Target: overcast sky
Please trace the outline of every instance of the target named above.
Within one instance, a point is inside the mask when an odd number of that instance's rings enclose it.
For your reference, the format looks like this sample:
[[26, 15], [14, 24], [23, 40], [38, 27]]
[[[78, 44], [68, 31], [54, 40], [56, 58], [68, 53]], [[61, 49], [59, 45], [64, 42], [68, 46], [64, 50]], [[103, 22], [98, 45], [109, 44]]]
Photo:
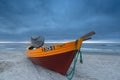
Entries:
[[44, 36], [46, 40], [72, 40], [82, 36], [82, 35], [91, 31], [95, 31], [97, 35], [93, 36], [93, 40], [105, 40], [120, 41], [120, 0], [0, 0], [0, 41], [28, 41], [30, 36], [36, 36], [40, 35]]

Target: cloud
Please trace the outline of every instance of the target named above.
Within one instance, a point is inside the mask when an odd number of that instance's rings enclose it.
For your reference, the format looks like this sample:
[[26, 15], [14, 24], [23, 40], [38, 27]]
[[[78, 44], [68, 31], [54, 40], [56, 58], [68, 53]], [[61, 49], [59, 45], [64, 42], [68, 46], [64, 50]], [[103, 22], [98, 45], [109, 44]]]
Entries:
[[56, 40], [71, 39], [75, 39], [90, 31], [96, 31], [95, 39], [99, 40], [100, 39], [120, 39], [119, 35], [120, 31], [119, 32], [120, 29], [119, 24], [120, 26], [119, 20], [120, 22], [120, 1], [118, 0], [96, 0], [92, 1], [86, 0], [58, 0], [60, 1], [54, 0], [0, 0], [0, 36], [1, 36], [0, 40], [6, 40], [10, 41], [11, 40], [27, 40], [30, 36], [35, 35], [41, 35], [45, 36], [47, 40]]

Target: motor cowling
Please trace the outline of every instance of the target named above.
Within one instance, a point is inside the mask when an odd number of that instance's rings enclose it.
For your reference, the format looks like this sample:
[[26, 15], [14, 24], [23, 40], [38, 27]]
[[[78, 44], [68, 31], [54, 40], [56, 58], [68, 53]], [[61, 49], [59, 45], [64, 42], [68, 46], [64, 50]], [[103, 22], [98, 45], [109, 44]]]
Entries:
[[32, 35], [31, 40], [31, 46], [35, 47], [33, 48], [38, 48], [43, 46], [44, 44], [44, 40], [45, 40], [43, 36], [33, 37]]

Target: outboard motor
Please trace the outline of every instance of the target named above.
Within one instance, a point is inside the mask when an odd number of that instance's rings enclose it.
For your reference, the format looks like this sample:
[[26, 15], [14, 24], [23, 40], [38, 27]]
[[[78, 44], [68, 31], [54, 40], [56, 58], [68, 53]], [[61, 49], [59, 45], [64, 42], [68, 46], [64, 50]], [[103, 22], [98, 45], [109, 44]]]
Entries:
[[44, 44], [44, 37], [40, 36], [36, 37], [31, 37], [31, 44], [34, 48], [38, 48], [43, 46]]

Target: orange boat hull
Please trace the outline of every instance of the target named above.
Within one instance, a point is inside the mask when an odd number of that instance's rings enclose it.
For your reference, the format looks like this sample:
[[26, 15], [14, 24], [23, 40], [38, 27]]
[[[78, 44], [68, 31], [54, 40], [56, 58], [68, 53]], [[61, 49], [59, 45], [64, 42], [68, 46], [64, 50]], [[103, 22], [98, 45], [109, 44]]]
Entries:
[[32, 62], [36, 64], [44, 67], [59, 73], [63, 75], [65, 75], [71, 64], [75, 55], [76, 55], [76, 53], [81, 46], [82, 42], [82, 39], [78, 39], [77, 41], [68, 42], [66, 43], [53, 45], [52, 47], [50, 46], [45, 46], [35, 49], [34, 50], [32, 46], [28, 47], [27, 52], [28, 57], [30, 58]]

